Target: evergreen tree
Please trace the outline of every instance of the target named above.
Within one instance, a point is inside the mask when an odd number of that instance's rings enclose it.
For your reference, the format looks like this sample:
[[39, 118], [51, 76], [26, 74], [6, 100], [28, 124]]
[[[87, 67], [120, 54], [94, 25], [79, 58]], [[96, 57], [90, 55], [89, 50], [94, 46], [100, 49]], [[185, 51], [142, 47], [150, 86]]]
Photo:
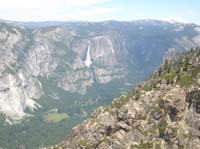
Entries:
[[188, 57], [186, 57], [184, 63], [183, 70], [186, 71], [188, 70], [189, 61]]
[[169, 66], [169, 62], [168, 59], [165, 59], [164, 66], [164, 70], [167, 71]]

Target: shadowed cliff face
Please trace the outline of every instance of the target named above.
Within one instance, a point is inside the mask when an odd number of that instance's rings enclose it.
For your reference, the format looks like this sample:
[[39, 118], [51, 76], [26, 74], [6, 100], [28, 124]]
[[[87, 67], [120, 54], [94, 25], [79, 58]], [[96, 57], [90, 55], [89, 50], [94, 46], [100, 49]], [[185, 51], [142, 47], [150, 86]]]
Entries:
[[[93, 88], [94, 84], [105, 85], [114, 82], [120, 81], [118, 89], [126, 84], [132, 85], [144, 79], [156, 69], [162, 61], [164, 55], [169, 48], [175, 48], [179, 50], [184, 50], [188, 48], [199, 44], [199, 26], [192, 24], [187, 24], [173, 23], [150, 20], [143, 21], [123, 22], [107, 21], [109, 22], [89, 23], [82, 22], [72, 23], [65, 23], [57, 26], [30, 28], [26, 26], [19, 26], [14, 23], [8, 23], [0, 22], [0, 36], [0, 67], [1, 95], [0, 100], [5, 106], [0, 107], [0, 111], [10, 117], [20, 119], [28, 114], [23, 111], [28, 108], [33, 109], [40, 107], [36, 99], [40, 99], [43, 96], [48, 96], [60, 98], [58, 92], [50, 93], [43, 92], [47, 88], [42, 81], [51, 80], [54, 88], [58, 88], [65, 92], [76, 93], [82, 95], [87, 95], [89, 89]], [[3, 82], [11, 82], [8, 85]], [[12, 108], [17, 109], [11, 112]]]

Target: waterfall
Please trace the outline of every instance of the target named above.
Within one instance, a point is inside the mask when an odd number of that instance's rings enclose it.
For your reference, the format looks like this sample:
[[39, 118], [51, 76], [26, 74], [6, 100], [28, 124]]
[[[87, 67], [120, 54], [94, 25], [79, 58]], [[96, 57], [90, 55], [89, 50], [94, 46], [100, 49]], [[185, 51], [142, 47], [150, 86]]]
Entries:
[[90, 40], [89, 42], [87, 50], [86, 57], [86, 58], [84, 62], [84, 63], [87, 67], [91, 67], [89, 66], [93, 63], [92, 62], [90, 54]]
[[85, 60], [83, 61], [86, 67], [88, 67], [90, 71], [90, 75], [92, 80], [95, 81], [95, 77], [93, 67], [91, 66], [92, 64], [92, 60], [90, 54], [90, 47], [91, 49], [90, 45], [91, 45], [90, 41], [89, 41], [87, 49], [86, 54]]

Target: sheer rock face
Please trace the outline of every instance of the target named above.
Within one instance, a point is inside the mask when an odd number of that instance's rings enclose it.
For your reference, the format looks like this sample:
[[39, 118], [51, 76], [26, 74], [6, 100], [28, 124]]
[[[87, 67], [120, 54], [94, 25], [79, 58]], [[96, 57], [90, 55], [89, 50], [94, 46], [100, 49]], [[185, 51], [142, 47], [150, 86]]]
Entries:
[[0, 48], [0, 112], [7, 116], [7, 122], [12, 123], [17, 121], [29, 115], [23, 111], [28, 108], [33, 111], [41, 106], [33, 99], [39, 99], [43, 92], [42, 91], [41, 83], [29, 73], [29, 69], [27, 69], [27, 66], [24, 61], [25, 57], [25, 53], [27, 45], [30, 41], [26, 33], [23, 28], [3, 23], [0, 23], [1, 28], [0, 31], [1, 36], [0, 43], [1, 41]]
[[0, 87], [0, 98], [1, 96], [0, 105], [0, 110], [2, 113], [6, 113], [7, 116], [12, 119], [18, 120], [28, 115], [24, 112], [26, 108], [30, 108], [32, 111], [40, 107], [40, 105], [36, 103], [37, 102], [32, 99], [36, 99], [40, 98], [41, 94], [42, 94], [41, 89], [42, 91], [41, 85], [39, 81], [33, 78], [25, 78], [22, 73], [18, 73], [20, 74], [13, 75], [9, 74], [6, 76], [1, 78], [0, 81], [1, 86]]
[[[92, 87], [95, 82], [102, 84], [106, 84], [112, 81], [119, 80], [129, 83], [127, 78], [132, 78], [132, 80], [141, 80], [154, 71], [161, 62], [164, 55], [169, 48], [186, 49], [199, 44], [199, 30], [197, 25], [185, 24], [176, 24], [153, 21], [119, 22], [110, 22], [92, 23], [77, 22], [77, 23], [66, 23], [56, 26], [30, 28], [25, 25], [21, 26], [11, 23], [0, 22], [0, 80], [2, 89], [0, 100], [4, 106], [0, 106], [0, 111], [7, 116], [14, 119], [19, 119], [29, 114], [24, 112], [25, 108], [36, 109], [38, 106], [37, 101], [44, 93], [41, 79], [56, 80], [56, 86], [66, 91], [86, 95], [88, 87]], [[90, 43], [90, 50], [91, 64], [88, 68], [84, 63], [89, 43]]]
[[[200, 57], [200, 48], [195, 51], [187, 52], [186, 54], [180, 55], [178, 59], [173, 59], [169, 65], [170, 71], [161, 66], [162, 73], [157, 73], [149, 80], [137, 86], [137, 88], [126, 96], [121, 96], [113, 101], [112, 104], [104, 108], [102, 107], [97, 110], [86, 120], [81, 124], [73, 128], [67, 137], [58, 147], [69, 149], [76, 148], [92, 148], [107, 149], [114, 148], [118, 149], [139, 148], [143, 148], [147, 149], [160, 148], [164, 149], [171, 148], [200, 148], [200, 141], [199, 137], [200, 131], [200, 117], [199, 113], [200, 109], [200, 82], [198, 78], [200, 71], [200, 61], [198, 60]], [[180, 75], [180, 80], [169, 84], [163, 80], [169, 79], [166, 77], [175, 73], [177, 74], [170, 78], [172, 80], [176, 78], [176, 75]], [[185, 67], [185, 59], [190, 59], [186, 71], [180, 68]], [[186, 78], [191, 81], [185, 82]], [[182, 70], [181, 72], [177, 72], [178, 69]]]

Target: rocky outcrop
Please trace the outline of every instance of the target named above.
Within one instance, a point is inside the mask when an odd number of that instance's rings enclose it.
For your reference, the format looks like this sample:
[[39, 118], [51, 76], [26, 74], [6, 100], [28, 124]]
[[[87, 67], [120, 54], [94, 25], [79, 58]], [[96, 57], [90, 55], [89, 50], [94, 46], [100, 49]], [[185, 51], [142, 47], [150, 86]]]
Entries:
[[113, 148], [117, 149], [140, 148], [148, 149], [159, 148], [165, 149], [170, 148], [200, 148], [199, 129], [200, 115], [199, 117], [200, 84], [198, 77], [200, 73], [200, 50], [198, 47], [195, 51], [193, 50], [179, 56], [179, 58], [171, 60], [166, 68], [166, 64], [162, 65], [160, 69], [162, 71], [153, 75], [151, 79], [137, 86], [135, 90], [130, 92], [127, 96], [123, 95], [113, 101], [112, 104], [106, 107], [102, 107], [97, 110], [86, 120], [81, 124], [73, 128], [66, 139], [60, 145], [56, 145], [55, 147], [68, 149], [77, 148], [91, 148], [108, 149]]

